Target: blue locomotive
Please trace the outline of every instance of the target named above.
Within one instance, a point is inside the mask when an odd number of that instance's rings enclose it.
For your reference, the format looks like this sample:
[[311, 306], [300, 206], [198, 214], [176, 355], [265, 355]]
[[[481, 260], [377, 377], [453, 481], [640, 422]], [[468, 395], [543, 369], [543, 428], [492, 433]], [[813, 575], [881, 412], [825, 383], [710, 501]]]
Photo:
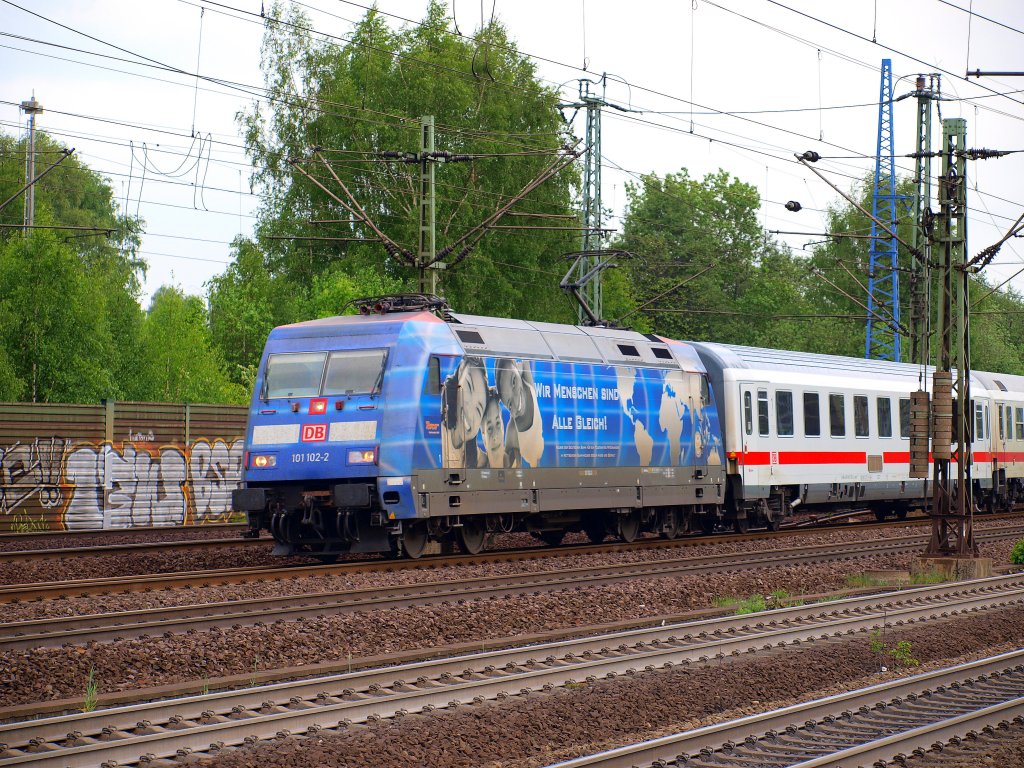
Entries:
[[569, 531], [583, 531], [594, 542], [613, 534], [628, 542], [647, 530], [672, 538], [690, 526], [711, 530], [722, 515], [725, 490], [725, 458], [718, 412], [704, 365], [691, 345], [625, 330], [564, 325], [465, 315], [448, 311], [434, 297], [394, 296], [360, 303], [360, 314], [304, 322], [273, 329], [268, 339], [256, 380], [247, 429], [243, 487], [233, 493], [234, 509], [246, 511], [252, 529], [270, 529], [279, 554], [308, 553], [326, 560], [348, 552], [377, 552], [419, 557], [429, 550], [454, 545], [477, 554], [497, 532], [526, 531], [553, 545]]

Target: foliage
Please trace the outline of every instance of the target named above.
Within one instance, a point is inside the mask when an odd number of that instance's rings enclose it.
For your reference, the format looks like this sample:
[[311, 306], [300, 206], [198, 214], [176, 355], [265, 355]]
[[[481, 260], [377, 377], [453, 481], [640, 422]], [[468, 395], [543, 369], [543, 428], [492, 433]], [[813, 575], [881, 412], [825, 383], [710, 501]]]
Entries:
[[631, 288], [625, 299], [644, 315], [633, 314], [629, 322], [643, 332], [652, 329], [669, 337], [821, 352], [835, 351], [832, 337], [846, 339], [849, 324], [816, 317], [817, 286], [810, 273], [808, 260], [770, 238], [759, 223], [760, 198], [756, 188], [720, 171], [695, 181], [685, 168], [662, 178], [652, 174], [627, 187], [628, 204], [623, 233], [614, 244], [637, 255], [637, 259], [625, 265]]
[[1024, 538], [1015, 543], [1012, 549], [1010, 558], [1012, 564], [1020, 565], [1024, 564]]
[[883, 662], [886, 657], [891, 658], [896, 667], [916, 667], [921, 663], [912, 654], [912, 645], [910, 641], [902, 640], [892, 644], [888, 644], [881, 629], [875, 629], [869, 634], [869, 649], [871, 653], [879, 657], [881, 671], [887, 671]]
[[111, 359], [112, 338], [104, 314], [104, 299], [100, 287], [92, 282], [78, 255], [48, 230], [38, 230], [24, 238], [9, 239], [0, 249], [0, 316], [4, 316], [9, 381], [13, 374], [14, 392], [35, 402], [94, 402], [108, 395], [113, 386], [110, 369], [96, 363]]
[[[400, 259], [388, 255], [379, 242], [326, 241], [307, 238], [374, 238], [369, 228], [288, 163], [290, 158], [309, 158], [312, 147], [322, 147], [325, 158], [370, 217], [388, 236], [415, 254], [418, 241], [418, 163], [381, 162], [380, 152], [418, 152], [421, 114], [436, 117], [436, 149], [458, 154], [492, 155], [472, 161], [437, 164], [437, 248], [453, 243], [538, 175], [568, 138], [557, 111], [557, 93], [538, 82], [532, 62], [517, 51], [499, 22], [489, 23], [470, 40], [450, 30], [445, 5], [433, 1], [420, 24], [393, 31], [375, 9], [368, 10], [345, 45], [313, 37], [306, 18], [296, 6], [277, 3], [269, 11], [263, 46], [263, 69], [270, 98], [238, 116], [256, 172], [254, 180], [264, 195], [257, 236], [270, 272], [319, 313], [333, 290], [364, 295], [379, 283], [417, 290], [417, 273]], [[558, 231], [492, 231], [466, 260], [441, 273], [443, 293], [454, 307], [465, 312], [564, 321], [573, 317], [556, 284], [565, 269], [559, 255], [576, 247], [573, 235]], [[550, 215], [571, 215], [575, 171], [565, 171], [539, 188], [513, 210]], [[303, 164], [336, 194], [343, 194], [322, 164]], [[503, 224], [533, 223], [530, 219], [509, 217]], [[353, 286], [343, 285], [342, 273], [352, 278]], [[312, 221], [349, 222], [316, 225]]]
[[91, 712], [96, 709], [98, 702], [98, 698], [99, 684], [95, 677], [95, 667], [91, 666], [88, 674], [81, 711], [85, 713]]
[[145, 373], [144, 380], [147, 388], [142, 391], [144, 399], [160, 401], [211, 402], [245, 402], [248, 394], [229, 380], [225, 372], [225, 363], [213, 345], [204, 306], [200, 298], [186, 295], [178, 288], [163, 285], [154, 295], [141, 335], [141, 362]]
[[735, 610], [735, 615], [743, 615], [761, 612], [767, 610], [767, 604], [763, 595], [754, 595], [740, 601]]

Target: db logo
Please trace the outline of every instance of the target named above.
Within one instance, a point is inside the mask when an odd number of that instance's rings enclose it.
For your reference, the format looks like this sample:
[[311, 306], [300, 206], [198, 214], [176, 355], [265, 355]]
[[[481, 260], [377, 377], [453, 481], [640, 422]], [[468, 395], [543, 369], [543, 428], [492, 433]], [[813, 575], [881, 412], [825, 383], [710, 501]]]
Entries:
[[327, 437], [327, 424], [308, 424], [302, 426], [301, 437], [301, 442], [314, 442], [325, 441]]

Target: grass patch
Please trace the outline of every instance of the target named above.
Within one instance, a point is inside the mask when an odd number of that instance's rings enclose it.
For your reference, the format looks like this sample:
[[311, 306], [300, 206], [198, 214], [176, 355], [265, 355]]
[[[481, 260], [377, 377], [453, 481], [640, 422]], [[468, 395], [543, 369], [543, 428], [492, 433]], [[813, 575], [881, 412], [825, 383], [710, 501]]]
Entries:
[[712, 600], [712, 606], [716, 608], [728, 609], [732, 609], [741, 602], [741, 598], [730, 596], [715, 596]]
[[912, 574], [910, 582], [913, 585], [927, 585], [943, 583], [946, 579], [942, 572], [937, 570], [929, 570], [929, 571]]
[[846, 585], [850, 588], [864, 588], [890, 586], [894, 585], [890, 581], [865, 574], [852, 574], [846, 577]]
[[95, 677], [95, 667], [90, 667], [85, 689], [83, 701], [82, 712], [87, 713], [94, 711], [98, 703], [98, 693], [99, 687], [98, 682]]

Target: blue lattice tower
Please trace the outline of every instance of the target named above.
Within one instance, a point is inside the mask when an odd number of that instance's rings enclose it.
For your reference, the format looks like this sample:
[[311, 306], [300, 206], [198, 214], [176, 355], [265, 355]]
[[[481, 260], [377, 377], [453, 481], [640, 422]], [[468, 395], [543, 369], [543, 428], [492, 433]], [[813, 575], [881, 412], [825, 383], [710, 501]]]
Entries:
[[893, 143], [892, 78], [891, 59], [882, 59], [878, 131], [872, 207], [873, 219], [871, 229], [868, 294], [868, 310], [865, 357], [871, 359], [883, 359], [899, 361], [901, 357], [900, 336], [896, 329], [899, 323], [899, 294], [897, 241], [876, 222], [881, 222], [895, 234], [897, 223], [897, 200]]

